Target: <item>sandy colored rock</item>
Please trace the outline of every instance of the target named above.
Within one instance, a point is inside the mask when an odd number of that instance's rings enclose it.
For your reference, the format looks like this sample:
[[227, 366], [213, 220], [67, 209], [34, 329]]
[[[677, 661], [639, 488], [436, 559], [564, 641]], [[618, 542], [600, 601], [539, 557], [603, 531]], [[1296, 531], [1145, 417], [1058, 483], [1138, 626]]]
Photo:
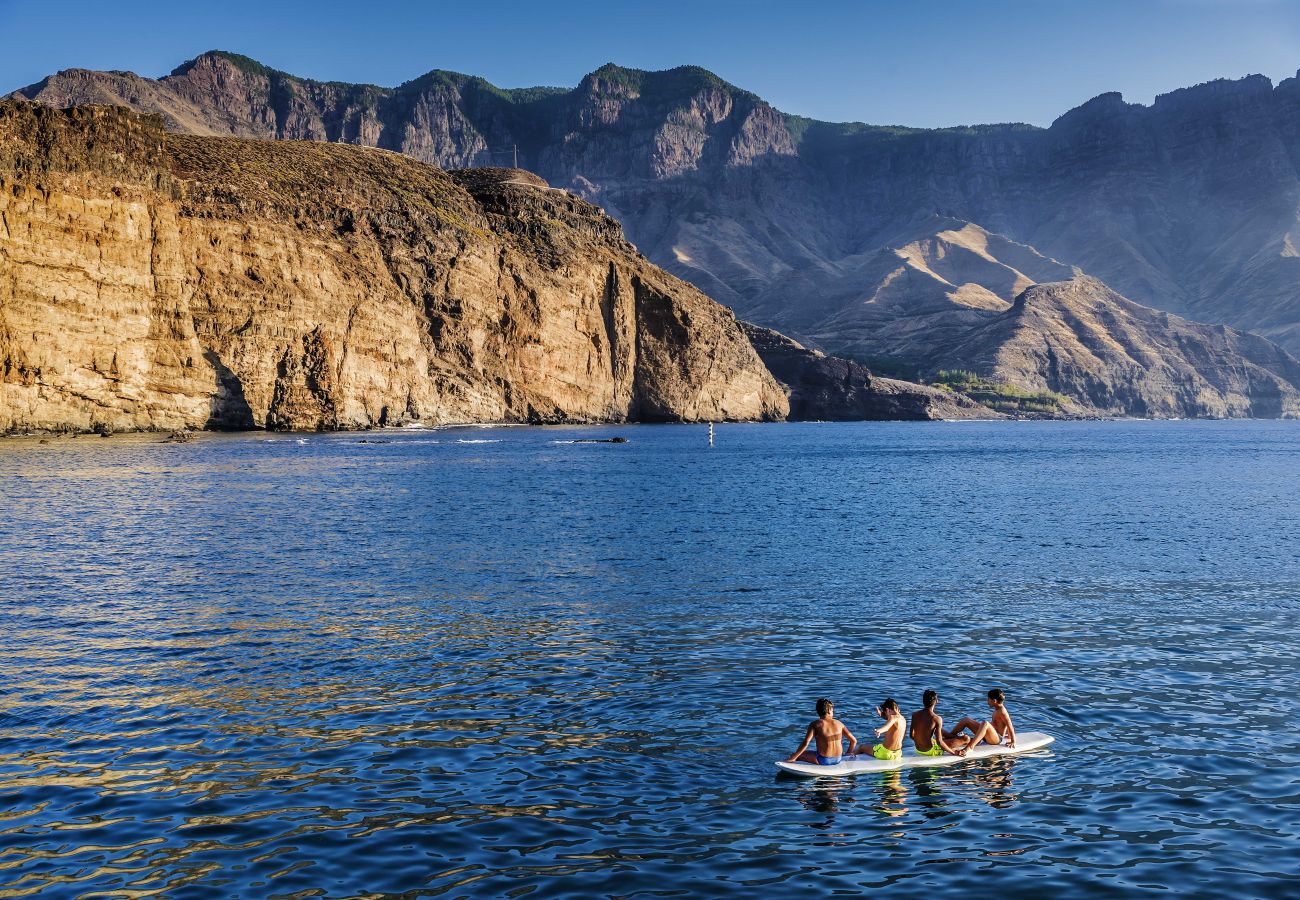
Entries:
[[60, 111], [13, 101], [0, 107], [0, 429], [179, 429], [197, 427], [350, 428], [399, 423], [769, 419], [784, 417], [788, 403], [728, 310], [649, 263], [624, 240], [619, 225], [586, 202], [515, 170], [451, 174], [396, 154], [350, 146], [165, 135], [159, 122], [107, 107]]
[[1065, 394], [1082, 412], [1146, 417], [1265, 418], [1300, 418], [1300, 362], [1266, 339], [1222, 326], [1202, 325], [1130, 302], [1095, 279], [1082, 277], [1066, 282], [1037, 285], [1022, 292], [1007, 312], [993, 315], [961, 341], [937, 351], [952, 364], [959, 360], [1015, 385]]

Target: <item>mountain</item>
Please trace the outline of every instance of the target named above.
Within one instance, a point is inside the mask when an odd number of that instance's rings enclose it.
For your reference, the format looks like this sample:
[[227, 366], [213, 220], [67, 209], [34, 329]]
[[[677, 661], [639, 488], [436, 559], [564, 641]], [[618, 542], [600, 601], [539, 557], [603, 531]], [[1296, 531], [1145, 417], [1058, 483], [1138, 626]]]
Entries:
[[[1300, 362], [1266, 339], [1222, 326], [1204, 325], [1133, 303], [1084, 273], [971, 223], [937, 217], [896, 234], [888, 247], [842, 259], [834, 272], [822, 271], [814, 286], [798, 274], [774, 282], [757, 309], [761, 317], [792, 333], [807, 335], [829, 350], [853, 358], [883, 361], [917, 361], [906, 374], [934, 378], [942, 372], [968, 371], [994, 386], [1001, 383], [1036, 393], [1061, 395], [1060, 411], [1091, 415], [1268, 417], [1300, 415]], [[816, 296], [816, 302], [781, 303], [785, 296]]]
[[843, 261], [887, 245], [895, 233], [939, 215], [971, 222], [1097, 277], [1137, 303], [1254, 331], [1300, 352], [1300, 255], [1296, 254], [1300, 182], [1300, 78], [1273, 85], [1262, 76], [1210, 83], [1162, 95], [1149, 107], [1125, 103], [1119, 94], [1104, 94], [1063, 115], [1048, 129], [1013, 124], [926, 130], [819, 122], [779, 112], [757, 97], [697, 67], [650, 73], [607, 65], [575, 87], [503, 90], [475, 77], [437, 70], [393, 89], [299, 79], [238, 55], [213, 51], [156, 80], [121, 72], [63, 71], [16, 93], [51, 105], [118, 103], [162, 114], [173, 131], [350, 142], [392, 149], [447, 168], [499, 163], [517, 152], [520, 165], [607, 208], [648, 256], [746, 315], [778, 278], [816, 284], [822, 271], [836, 272]]
[[643, 259], [623, 237], [620, 226], [593, 206], [520, 170], [488, 169], [449, 174], [405, 156], [356, 146], [166, 135], [159, 120], [104, 106], [60, 110], [10, 100], [0, 106], [0, 429], [165, 429], [206, 426], [328, 429], [404, 423], [662, 421], [783, 418], [789, 404], [730, 311]]
[[[953, 338], [935, 343], [931, 357], [935, 365], [990, 373], [996, 382], [1066, 398], [1064, 410], [1092, 414], [1155, 417], [1261, 418], [1300, 417], [1300, 362], [1264, 338], [1221, 326], [1202, 325], [1130, 302], [1095, 279], [1080, 277], [1067, 282], [1036, 285], [1023, 291], [1007, 310], [981, 313], [982, 321]], [[972, 386], [959, 379], [954, 385], [969, 392]]]
[[933, 371], [941, 366], [932, 358], [935, 346], [951, 341], [992, 312], [1005, 311], [1023, 290], [1039, 283], [1069, 280], [1083, 273], [1002, 236], [989, 233], [975, 224], [937, 216], [898, 231], [882, 247], [840, 258], [835, 265], [797, 271], [774, 279], [755, 299], [750, 315], [788, 333], [804, 335], [829, 351], [861, 359], [910, 362], [913, 368]]
[[[1107, 93], [1067, 113], [1046, 129], [1016, 124], [927, 129], [825, 123], [789, 115], [698, 67], [649, 72], [606, 65], [572, 88], [500, 89], [477, 77], [435, 71], [393, 89], [300, 79], [235, 54], [213, 51], [156, 80], [121, 72], [64, 71], [16, 93], [46, 104], [119, 103], [161, 114], [172, 132], [344, 142], [387, 148], [448, 168], [513, 161], [607, 210], [650, 259], [735, 309], [745, 319], [783, 331], [814, 348], [849, 355], [879, 370], [932, 378], [954, 358], [935, 349], [983, 346], [971, 336], [1030, 286], [1091, 276], [1109, 287], [1093, 293], [1098, 304], [1118, 298], [1193, 319], [1253, 330], [1300, 351], [1300, 281], [1295, 248], [1300, 191], [1300, 81], [1290, 78], [1275, 87], [1261, 76], [1215, 82], [1163, 95], [1147, 108]], [[1222, 352], [1192, 352], [1209, 384], [1230, 384], [1231, 378], [1203, 367], [1281, 366], [1272, 373], [1289, 384], [1290, 357], [1264, 345], [1249, 362], [1229, 355], [1247, 344], [1231, 340]], [[1097, 406], [1094, 392], [1067, 396], [1079, 408], [1142, 415], [1153, 406], [1126, 382], [1111, 385], [1113, 398], [1132, 398], [1134, 407]], [[1274, 407], [1265, 396], [1242, 404], [1222, 395], [1215, 402], [1163, 408], [1171, 416]], [[1051, 373], [1006, 366], [974, 373], [993, 382], [1013, 376], [1028, 391], [1048, 382]], [[1165, 319], [1122, 306], [1092, 321], [1160, 330]], [[1142, 357], [1155, 384], [1165, 373], [1185, 371], [1187, 359]], [[1153, 332], [1136, 341], [1149, 348], [1170, 347], [1169, 339]], [[997, 356], [987, 353], [953, 363], [970, 370]], [[1120, 370], [1098, 364], [1094, 377]], [[1084, 382], [1065, 378], [1066, 392]]]

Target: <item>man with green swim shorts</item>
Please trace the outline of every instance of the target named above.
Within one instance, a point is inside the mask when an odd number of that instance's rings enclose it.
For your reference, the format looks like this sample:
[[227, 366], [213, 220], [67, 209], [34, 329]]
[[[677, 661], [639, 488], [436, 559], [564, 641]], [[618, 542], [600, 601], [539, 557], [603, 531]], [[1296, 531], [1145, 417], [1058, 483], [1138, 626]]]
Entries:
[[889, 761], [902, 759], [902, 743], [906, 726], [906, 721], [899, 710], [897, 702], [889, 697], [876, 710], [877, 714], [886, 721], [885, 725], [875, 730], [875, 735], [881, 738], [881, 742], [872, 746], [872, 755], [877, 759]]
[[918, 755], [936, 757], [947, 753], [959, 756], [966, 756], [966, 742], [964, 738], [945, 739], [943, 732], [943, 721], [935, 709], [938, 698], [937, 692], [929, 688], [923, 694], [923, 709], [912, 713], [910, 735]]

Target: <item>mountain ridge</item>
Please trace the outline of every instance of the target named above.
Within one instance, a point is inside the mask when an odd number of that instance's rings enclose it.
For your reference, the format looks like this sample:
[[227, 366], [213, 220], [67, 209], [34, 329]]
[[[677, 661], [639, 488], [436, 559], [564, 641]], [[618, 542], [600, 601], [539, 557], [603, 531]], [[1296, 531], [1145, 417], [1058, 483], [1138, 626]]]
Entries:
[[[606, 209], [647, 257], [760, 325], [776, 327], [814, 348], [851, 353], [849, 342], [808, 324], [817, 310], [826, 323], [858, 317], [857, 296], [873, 282], [862, 261], [906, 249], [897, 236], [939, 218], [965, 222], [1102, 282], [1128, 300], [1191, 319], [1257, 332], [1296, 351], [1300, 342], [1300, 79], [1220, 79], [1160, 95], [1148, 106], [1127, 103], [1119, 93], [1103, 93], [1061, 115], [1047, 128], [1015, 124], [929, 129], [817, 122], [788, 114], [697, 66], [654, 72], [604, 65], [572, 88], [511, 95], [481, 79], [433, 72], [393, 89], [301, 80], [222, 53], [207, 53], [160, 80], [90, 73], [45, 80], [34, 99], [53, 105], [112, 101], [162, 113], [172, 131], [335, 141], [385, 147], [451, 169], [500, 162], [506, 153], [548, 181]], [[883, 360], [878, 347], [863, 350], [874, 362], [916, 369], [926, 363], [912, 354]], [[920, 267], [907, 269], [918, 288], [935, 285]], [[988, 287], [975, 281], [951, 286], [971, 297]], [[906, 328], [906, 302], [889, 328]]]

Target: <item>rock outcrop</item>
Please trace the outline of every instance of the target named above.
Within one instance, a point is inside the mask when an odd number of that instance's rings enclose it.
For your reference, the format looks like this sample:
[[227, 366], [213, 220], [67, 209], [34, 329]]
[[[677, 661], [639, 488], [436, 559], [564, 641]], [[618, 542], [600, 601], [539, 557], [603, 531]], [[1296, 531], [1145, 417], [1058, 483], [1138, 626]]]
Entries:
[[16, 93], [55, 106], [112, 102], [163, 115], [170, 129], [190, 133], [350, 142], [396, 150], [447, 168], [499, 163], [517, 154], [519, 164], [604, 206], [649, 257], [757, 322], [756, 306], [775, 281], [794, 277], [820, 292], [819, 272], [834, 281], [846, 260], [886, 245], [911, 224], [938, 214], [974, 223], [1094, 275], [1141, 304], [1261, 333], [1297, 353], [1300, 344], [1300, 77], [1273, 85], [1261, 76], [1204, 84], [1159, 96], [1150, 107], [1126, 103], [1118, 93], [1104, 94], [1063, 115], [1049, 128], [1003, 125], [926, 129], [826, 123], [780, 113], [760, 99], [697, 67], [652, 73], [606, 65], [574, 87], [503, 90], [475, 77], [436, 70], [395, 88], [320, 82], [294, 77], [233, 53], [207, 52], [156, 81], [130, 73], [66, 70]]
[[1024, 290], [1007, 311], [986, 314], [985, 321], [951, 343], [934, 347], [933, 365], [970, 368], [997, 381], [1063, 395], [1074, 403], [1076, 413], [1149, 417], [1264, 418], [1300, 418], [1300, 362], [1266, 339], [1222, 326], [1202, 325], [1130, 302], [1095, 279], [1082, 277], [1066, 282], [1037, 285]]
[[899, 233], [894, 245], [846, 259], [834, 275], [824, 273], [819, 280], [828, 290], [814, 302], [784, 305], [778, 299], [810, 289], [797, 277], [779, 280], [766, 295], [768, 317], [784, 330], [808, 337], [829, 351], [925, 381], [945, 370], [964, 370], [986, 380], [1034, 392], [1047, 391], [1064, 397], [1063, 414], [1185, 417], [1296, 416], [1300, 363], [1266, 339], [1220, 326], [1204, 325], [1130, 302], [1098, 281], [1029, 247], [957, 220], [935, 219]]
[[999, 414], [961, 394], [937, 388], [873, 375], [865, 366], [851, 360], [833, 357], [807, 348], [785, 335], [750, 323], [741, 323], [765, 364], [789, 392], [790, 419], [810, 421], [919, 420], [955, 420], [977, 418], [999, 418]]
[[[1214, 82], [1167, 94], [1145, 107], [1106, 93], [1061, 116], [1049, 129], [1014, 124], [925, 129], [817, 122], [784, 113], [699, 67], [651, 73], [607, 64], [573, 87], [503, 90], [474, 77], [438, 70], [394, 88], [319, 82], [292, 76], [235, 54], [211, 51], [157, 80], [121, 72], [64, 71], [17, 93], [54, 106], [110, 101], [161, 114], [172, 132], [354, 143], [385, 148], [452, 168], [512, 160], [609, 211], [650, 259], [732, 307], [744, 318], [791, 334], [808, 345], [914, 375], [935, 369], [934, 347], [976, 346], [964, 337], [1032, 285], [1089, 274], [1136, 302], [1170, 313], [1256, 332], [1300, 353], [1300, 77], [1273, 85], [1261, 76]], [[1209, 372], [1210, 360], [1240, 373], [1248, 363], [1231, 355], [1237, 343], [1201, 357], [1202, 377], [1227, 385], [1231, 372]], [[1204, 409], [1265, 411], [1274, 405], [1261, 395], [1258, 402], [1193, 403], [1167, 414], [1194, 415]], [[1113, 318], [1159, 330], [1160, 316], [1118, 312], [1091, 321], [1103, 330]], [[1185, 359], [1144, 356], [1150, 373], [1183, 371]], [[1149, 401], [1116, 383], [1113, 398], [1132, 397], [1133, 408], [1103, 406], [1139, 415]], [[1264, 348], [1248, 364], [1267, 369], [1276, 351]], [[1178, 344], [1153, 334], [1139, 342], [1152, 349]], [[1089, 410], [1098, 394], [1072, 398]], [[1039, 370], [1025, 388], [1049, 377]], [[1119, 334], [1097, 340], [1124, 345]], [[1167, 396], [1196, 397], [1181, 388]]]
[[160, 121], [113, 108], [82, 107], [66, 111], [11, 100], [0, 107], [0, 429], [354, 428], [408, 422], [543, 422], [779, 419], [788, 403], [729, 310], [646, 261], [601, 210], [522, 171], [503, 169], [449, 173], [400, 155], [355, 146], [166, 135]]

